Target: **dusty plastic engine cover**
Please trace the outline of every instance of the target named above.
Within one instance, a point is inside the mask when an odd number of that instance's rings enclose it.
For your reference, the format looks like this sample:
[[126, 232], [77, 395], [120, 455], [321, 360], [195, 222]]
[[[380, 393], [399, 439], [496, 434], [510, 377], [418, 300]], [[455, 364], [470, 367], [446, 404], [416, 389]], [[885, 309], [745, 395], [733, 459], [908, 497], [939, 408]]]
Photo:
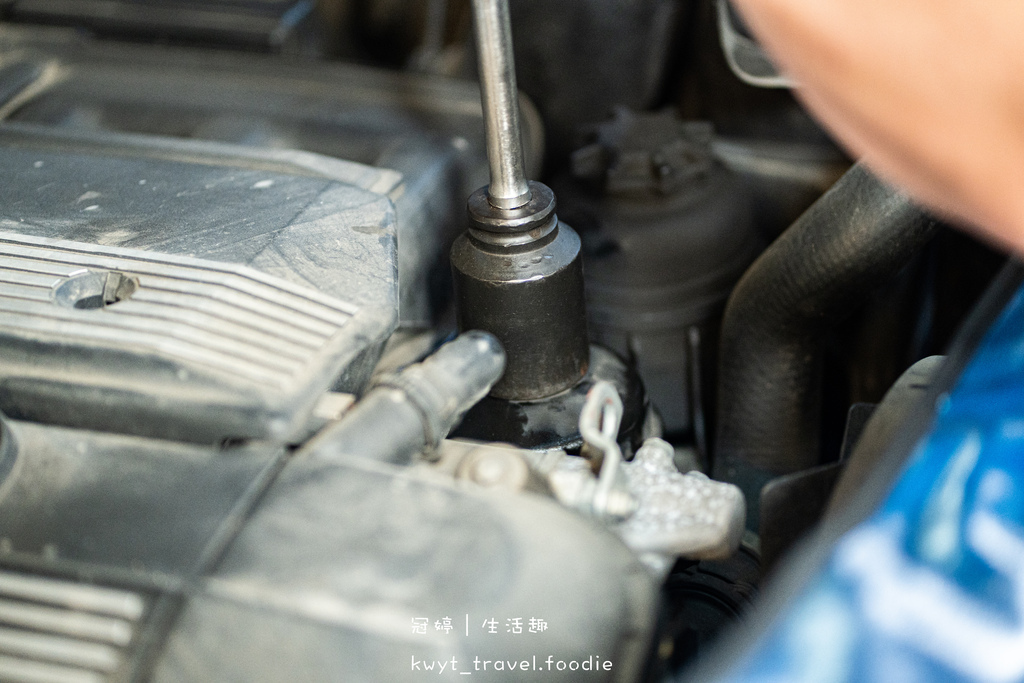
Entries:
[[[644, 663], [656, 610], [653, 580], [615, 536], [551, 501], [534, 495], [488, 492], [418, 471], [357, 460], [331, 464], [287, 457], [283, 448], [260, 444], [223, 449], [19, 422], [0, 423], [0, 470], [7, 475], [0, 493], [0, 599], [6, 634], [0, 641], [0, 679], [28, 665], [40, 680], [269, 681], [414, 681], [438, 675], [437, 666], [424, 674], [423, 663], [450, 662], [440, 680], [463, 680], [461, 671], [492, 681], [633, 681]], [[530, 618], [545, 622], [545, 630], [530, 632]], [[434, 628], [447, 617], [451, 631]], [[494, 619], [495, 634], [483, 624]]]
[[399, 183], [399, 174], [304, 153], [261, 152], [227, 145], [105, 134], [75, 134], [10, 123], [0, 129], [0, 411], [13, 418], [201, 443], [260, 438], [283, 443], [299, 436], [317, 399], [329, 387], [357, 392], [366, 380], [385, 341], [398, 322], [395, 210], [387, 193]]
[[[370, 463], [341, 466], [299, 460], [288, 464], [218, 567], [188, 603], [155, 671], [154, 681], [219, 680], [267, 680], [415, 681], [440, 674], [440, 663], [449, 662], [441, 680], [463, 680], [461, 671], [492, 681], [635, 681], [644, 662], [654, 615], [653, 582], [634, 556], [608, 532], [550, 501], [529, 495], [488, 494], [422, 479], [416, 474]], [[586, 674], [578, 667], [587, 659], [612, 665]], [[545, 621], [545, 631], [529, 633], [530, 618]], [[445, 618], [451, 619], [451, 632], [437, 629]], [[428, 624], [424, 632], [416, 632], [416, 622]], [[436, 662], [432, 672], [422, 666]]]

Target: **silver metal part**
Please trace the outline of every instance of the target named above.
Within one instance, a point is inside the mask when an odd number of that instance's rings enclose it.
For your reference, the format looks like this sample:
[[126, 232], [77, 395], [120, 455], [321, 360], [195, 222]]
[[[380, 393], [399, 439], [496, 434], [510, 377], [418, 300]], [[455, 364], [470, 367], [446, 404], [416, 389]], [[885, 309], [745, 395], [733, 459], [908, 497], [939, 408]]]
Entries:
[[588, 393], [586, 402], [580, 416], [579, 427], [587, 449], [601, 461], [600, 476], [595, 479], [587, 459], [567, 456], [548, 464], [538, 461], [539, 468], [546, 472], [552, 490], [560, 501], [567, 506], [607, 523], [617, 523], [626, 519], [637, 509], [637, 502], [627, 488], [620, 467], [622, 455], [616, 440], [622, 416], [623, 407], [617, 391], [611, 383], [600, 380]]
[[[401, 327], [426, 327], [434, 324], [448, 302], [438, 291], [437, 273], [445, 269], [448, 249], [464, 214], [464, 197], [487, 182], [488, 170], [478, 82], [313, 60], [292, 63], [277, 56], [222, 50], [195, 50], [121, 42], [114, 48], [79, 31], [4, 22], [0, 27], [1, 97], [12, 96], [0, 111], [9, 113], [4, 126], [32, 124], [80, 139], [57, 142], [65, 150], [88, 139], [118, 144], [115, 132], [145, 134], [151, 143], [175, 149], [180, 160], [208, 145], [204, 141], [219, 141], [268, 168], [301, 163], [306, 174], [345, 181], [345, 159], [371, 165], [375, 174], [393, 176], [392, 188], [377, 184], [373, 190], [390, 194], [397, 216]], [[540, 114], [525, 95], [519, 103], [527, 177], [536, 177], [543, 161], [544, 135]], [[11, 67], [33, 81], [20, 92], [12, 81]], [[447, 2], [430, 0], [431, 27]], [[126, 230], [145, 232], [145, 219], [137, 225], [125, 220], [118, 225]], [[435, 55], [443, 62], [447, 51]], [[58, 236], [78, 239], [70, 232]]]
[[122, 649], [131, 643], [139, 620], [145, 612], [146, 601], [136, 593], [4, 571], [0, 573], [0, 680], [73, 682], [105, 680], [121, 666], [125, 657]]
[[[671, 558], [680, 557], [691, 559], [722, 559], [735, 552], [742, 537], [746, 506], [742, 494], [736, 486], [711, 480], [699, 472], [681, 474], [672, 463], [673, 447], [660, 439], [653, 438], [646, 441], [633, 460], [619, 465], [622, 481], [612, 491], [616, 501], [631, 501], [632, 512], [627, 519], [613, 519], [606, 513], [603, 520], [615, 523], [613, 529], [634, 552], [657, 574], [671, 564]], [[531, 466], [545, 477], [554, 495], [562, 504], [593, 517], [600, 518], [594, 507], [595, 494], [599, 486], [586, 459], [550, 451], [531, 457]]]
[[395, 207], [387, 194], [401, 178], [395, 173], [329, 159], [330, 178], [309, 174], [317, 155], [300, 155], [296, 162], [245, 155], [239, 147], [191, 142], [173, 145], [130, 136], [84, 137], [7, 124], [0, 131], [0, 183], [11, 200], [0, 206], [0, 411], [14, 419], [208, 444], [241, 438], [293, 442], [303, 437], [313, 408], [326, 390], [362, 392], [386, 339], [399, 321]]
[[21, 599], [74, 610], [91, 612], [124, 619], [137, 620], [142, 616], [145, 609], [145, 601], [137, 594], [125, 591], [93, 586], [7, 572], [0, 572], [0, 595], [6, 598]]
[[565, 505], [602, 521], [615, 524], [615, 530], [632, 550], [641, 556], [651, 556], [653, 561], [644, 560], [650, 566], [659, 566], [658, 557], [685, 557], [691, 559], [717, 559], [728, 557], [738, 548], [745, 518], [745, 502], [741, 491], [735, 486], [711, 480], [700, 472], [680, 473], [673, 462], [674, 452], [672, 445], [658, 438], [648, 438], [631, 462], [624, 462], [616, 440], [622, 408], [618, 394], [609, 383], [600, 382], [590, 391], [580, 418], [580, 430], [585, 442], [584, 448], [602, 459], [600, 475], [595, 479], [588, 460], [558, 452], [539, 454], [531, 458], [531, 466], [546, 478], [555, 497]]
[[579, 427], [586, 446], [596, 449], [601, 453], [601, 470], [590, 504], [594, 515], [603, 519], [626, 519], [636, 510], [636, 501], [624, 487], [619, 467], [623, 458], [617, 439], [623, 413], [623, 404], [615, 386], [608, 382], [600, 381], [590, 390], [580, 416]]
[[[43, 410], [29, 405], [26, 397], [43, 394], [48, 386], [63, 406], [74, 402], [108, 367], [111, 401], [140, 406], [132, 396], [157, 396], [166, 420], [148, 423], [158, 434], [179, 435], [168, 431], [186, 423], [208, 439], [249, 436], [285, 440], [295, 435], [337, 371], [358, 354], [364, 326], [354, 322], [361, 308], [246, 267], [120, 248], [0, 233], [0, 277], [7, 283], [0, 287], [0, 338], [6, 339], [2, 355], [8, 391], [4, 410], [20, 413]], [[135, 291], [121, 300], [106, 302], [104, 291], [112, 276], [130, 273]], [[97, 358], [109, 358], [110, 366], [97, 366]], [[254, 411], [267, 417], [266, 421], [250, 419]], [[35, 346], [22, 347], [26, 339], [37, 340]]]
[[526, 205], [532, 196], [526, 177], [519, 119], [519, 105], [509, 15], [508, 0], [473, 0], [478, 62], [491, 180], [487, 193], [489, 202], [496, 208], [510, 210]]
[[637, 553], [653, 553], [697, 559], [721, 559], [729, 556], [738, 548], [744, 528], [745, 504], [741, 491], [734, 485], [713, 481], [700, 472], [680, 473], [673, 463], [674, 448], [662, 439], [653, 438], [645, 441], [633, 461], [622, 465], [628, 484], [628, 489], [639, 503], [636, 512], [616, 529], [626, 544]]

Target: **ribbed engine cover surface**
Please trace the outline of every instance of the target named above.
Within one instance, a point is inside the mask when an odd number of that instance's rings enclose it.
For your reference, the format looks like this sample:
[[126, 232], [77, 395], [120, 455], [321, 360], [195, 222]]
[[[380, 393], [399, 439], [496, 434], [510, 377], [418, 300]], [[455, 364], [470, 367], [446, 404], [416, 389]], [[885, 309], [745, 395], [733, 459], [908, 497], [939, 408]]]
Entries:
[[136, 638], [136, 625], [146, 612], [147, 601], [138, 593], [0, 570], [0, 679], [7, 681], [50, 681], [54, 683], [98, 683], [109, 680], [127, 668], [126, 652]]
[[[99, 374], [96, 368], [117, 370], [114, 385], [104, 388], [125, 397], [137, 391], [137, 399], [178, 412], [173, 406], [201, 390], [206, 411], [217, 411], [221, 425], [236, 421], [226, 411], [249, 413], [260, 409], [277, 419], [267, 427], [267, 435], [286, 437], [294, 428], [295, 402], [307, 407], [330, 382], [329, 368], [336, 367], [353, 340], [343, 332], [359, 308], [245, 267], [123, 249], [0, 233], [0, 338], [5, 340], [0, 354], [7, 362], [5, 384], [20, 396], [32, 391], [29, 382], [43, 385], [35, 393], [73, 391], [76, 379]], [[117, 285], [126, 282], [135, 289], [126, 300], [103, 303], [104, 290], [114, 299]], [[224, 435], [257, 435], [242, 423]], [[13, 413], [26, 412], [16, 405], [5, 406]]]
[[101, 140], [77, 153], [54, 154], [45, 148], [53, 136], [11, 133], [0, 130], [0, 409], [9, 417], [60, 425], [202, 443], [255, 438], [282, 443], [300, 437], [317, 398], [332, 387], [358, 392], [398, 317], [394, 209], [373, 169], [352, 164], [348, 178], [318, 177], [301, 167], [289, 175], [286, 163], [225, 158], [225, 146], [152, 147], [143, 139]]

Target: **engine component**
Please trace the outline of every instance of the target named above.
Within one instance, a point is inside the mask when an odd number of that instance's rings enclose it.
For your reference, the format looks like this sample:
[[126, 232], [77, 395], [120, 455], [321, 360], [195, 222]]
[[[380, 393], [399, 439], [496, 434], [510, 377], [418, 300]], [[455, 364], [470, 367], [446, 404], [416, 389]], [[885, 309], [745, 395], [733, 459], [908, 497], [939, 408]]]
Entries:
[[[567, 670], [564, 662], [594, 655], [613, 664], [592, 674], [591, 680], [626, 683], [638, 678], [649, 645], [654, 609], [654, 587], [645, 569], [614, 536], [552, 502], [533, 496], [498, 495], [470, 487], [455, 487], [419, 478], [410, 470], [354, 460], [341, 464], [300, 457], [287, 464], [215, 571], [211, 572], [189, 598], [156, 666], [153, 680], [310, 680], [423, 681], [424, 671], [416, 662], [455, 662], [444, 671], [454, 677], [467, 670], [479, 679], [483, 661], [490, 662], [486, 681], [577, 681], [581, 672]], [[541, 636], [527, 632], [531, 619], [545, 626]], [[516, 663], [516, 668], [494, 671], [496, 659]], [[521, 626], [521, 635], [509, 635], [515, 622]], [[524, 673], [517, 664], [529, 661]]]
[[[472, 670], [474, 657], [490, 660], [579, 660], [581, 642], [588, 653], [613, 663], [593, 680], [631, 682], [640, 673], [652, 626], [654, 587], [647, 572], [613, 535], [536, 496], [492, 496], [481, 490], [459, 489], [418, 476], [415, 471], [353, 458], [342, 463], [301, 456], [288, 458], [284, 448], [263, 443], [225, 449], [3, 420], [0, 424], [0, 462], [11, 465], [0, 504], [0, 586], [5, 626], [0, 645], [0, 677], [29, 669], [41, 680], [84, 680], [197, 680], [421, 680], [410, 660], [456, 660], [459, 670]], [[544, 622], [544, 640], [490, 636], [480, 623], [495, 618], [504, 632], [507, 618]], [[523, 681], [521, 671], [488, 672], [488, 680]], [[552, 666], [544, 680], [575, 680]], [[445, 619], [450, 630], [434, 629]]]
[[648, 115], [619, 108], [614, 118], [598, 127], [595, 141], [573, 154], [573, 181], [565, 180], [556, 184], [564, 216], [578, 228], [583, 243], [589, 331], [595, 341], [634, 361], [652, 402], [662, 417], [666, 432], [678, 437], [694, 434], [700, 447], [703, 424], [695, 424], [711, 407], [702, 405], [709, 392], [700, 382], [701, 374], [712, 380], [715, 354], [714, 342], [721, 310], [733, 286], [764, 245], [754, 226], [750, 201], [737, 176], [715, 161], [712, 151], [713, 129], [705, 122], [682, 122], [671, 111]]
[[501, 376], [505, 362], [505, 354], [496, 339], [488, 333], [471, 331], [446, 344], [424, 361], [406, 368], [399, 373], [381, 377], [363, 399], [336, 424], [326, 429], [302, 449], [309, 457], [328, 460], [356, 456], [406, 465], [417, 453], [434, 451], [454, 425], [460, 421], [466, 410], [482, 398]]
[[632, 461], [623, 465], [629, 489], [639, 505], [635, 513], [616, 530], [629, 547], [639, 553], [649, 553], [694, 559], [720, 560], [730, 556], [738, 549], [744, 528], [745, 506], [742, 492], [734, 485], [713, 481], [701, 472], [679, 473], [673, 462], [674, 451], [670, 443], [657, 438], [646, 439]]
[[731, 295], [724, 318], [720, 350], [718, 434], [714, 465], [716, 477], [738, 484], [747, 497], [749, 529], [759, 527], [759, 491], [770, 478], [819, 465], [820, 369], [820, 337], [829, 327], [845, 317], [863, 296], [897, 273], [934, 234], [937, 224], [903, 195], [882, 183], [859, 165], [851, 169], [753, 264]]
[[582, 130], [605, 119], [617, 105], [641, 110], [655, 106], [662, 93], [666, 71], [671, 71], [674, 42], [681, 31], [689, 8], [674, 0], [580, 0], [556, 3], [545, 0], [510, 0], [517, 66], [525, 90], [541, 107], [553, 156], [561, 159], [578, 144]]
[[474, 485], [485, 489], [520, 493], [526, 491], [550, 496], [549, 484], [530, 466], [532, 452], [502, 443], [487, 443], [465, 440], [445, 439], [432, 459], [420, 465], [462, 482], [470, 482]]
[[[310, 169], [314, 175], [330, 156], [401, 172], [402, 183], [389, 191], [397, 212], [400, 319], [402, 327], [430, 327], [450, 305], [449, 249], [462, 215], [465, 197], [487, 179], [479, 89], [471, 82], [416, 76], [341, 64], [287, 63], [264, 56], [105, 43], [71, 31], [0, 24], [0, 53], [7, 69], [0, 70], [0, 115], [14, 121], [41, 124], [92, 135], [111, 131], [218, 141], [267, 149], [282, 155], [287, 150], [304, 150], [321, 155]], [[524, 97], [521, 106], [527, 168], [536, 173], [543, 158], [543, 132], [537, 112]]]
[[[667, 571], [678, 556], [693, 559], [725, 559], [737, 550], [744, 527], [745, 511], [743, 493], [734, 485], [712, 481], [700, 472], [680, 473], [673, 463], [673, 446], [658, 438], [648, 438], [630, 463], [623, 462], [617, 439], [623, 407], [616, 388], [607, 382], [598, 382], [590, 391], [579, 419], [580, 430], [585, 440], [581, 457], [552, 452], [532, 456], [534, 468], [545, 476], [553, 493], [564, 505], [613, 527], [631, 549], [638, 554], [655, 573]], [[594, 476], [594, 465], [599, 465], [599, 476]]]
[[4, 480], [4, 495], [0, 503], [0, 563], [4, 566], [56, 570], [66, 575], [73, 567], [107, 566], [107, 575], [134, 572], [143, 584], [158, 585], [160, 576], [187, 578], [215, 559], [226, 539], [221, 535], [223, 523], [245, 513], [254, 493], [270, 482], [285, 456], [284, 448], [266, 443], [235, 447], [226, 452], [217, 448], [4, 420], [1, 447], [4, 461], [17, 464]]
[[636, 451], [643, 438], [642, 432], [649, 415], [649, 408], [642, 383], [635, 370], [611, 351], [596, 345], [591, 345], [587, 373], [580, 382], [570, 389], [549, 398], [535, 401], [509, 401], [489, 395], [468, 411], [454, 436], [482, 441], [498, 441], [512, 443], [524, 448], [577, 450], [583, 445], [578, 426], [578, 416], [582, 410], [587, 393], [598, 381], [611, 382], [617, 389], [624, 405], [622, 423], [619, 434], [619, 444], [629, 455]]
[[126, 659], [133, 654], [129, 647], [138, 634], [140, 623], [152, 606], [147, 596], [136, 591], [112, 588], [0, 570], [0, 583], [4, 596], [5, 624], [0, 652], [0, 678], [6, 681], [93, 681], [116, 680], [117, 675], [129, 667]]
[[130, 0], [79, 0], [72, 2], [54, 2], [46, 0], [12, 0], [6, 9], [12, 20], [86, 27], [101, 33], [126, 35], [135, 38], [235, 44], [241, 47], [290, 52], [299, 52], [299, 33], [308, 26], [314, 3], [304, 0], [208, 0], [198, 3], [193, 0], [165, 0], [159, 3]]
[[394, 207], [386, 194], [400, 181], [396, 173], [310, 155], [254, 152], [232, 146], [70, 133], [12, 124], [0, 128], [0, 181], [5, 199], [0, 205], [0, 266], [4, 283], [0, 291], [0, 410], [14, 418], [202, 443], [249, 438], [285, 442], [299, 437], [320, 394], [331, 387], [356, 392], [364, 386], [383, 345], [398, 321]]
[[495, 398], [518, 401], [535, 400], [553, 396], [578, 384], [585, 376], [589, 357], [583, 297], [583, 282], [579, 237], [555, 215], [555, 195], [544, 185], [526, 182], [520, 136], [507, 0], [475, 0], [474, 8], [491, 177], [490, 185], [471, 194], [468, 206], [471, 228], [454, 243], [451, 256], [460, 330], [481, 329], [493, 333], [505, 347], [508, 358], [505, 374], [491, 392]]
[[559, 486], [560, 498], [572, 506], [606, 523], [622, 521], [630, 517], [636, 510], [637, 502], [626, 487], [620, 467], [623, 457], [617, 441], [623, 410], [622, 402], [615, 387], [610, 383], [601, 381], [595, 384], [588, 393], [587, 398], [579, 417], [579, 429], [584, 441], [582, 455], [599, 465], [599, 474], [592, 486], [589, 479], [581, 480], [582, 486], [573, 492], [567, 486]]

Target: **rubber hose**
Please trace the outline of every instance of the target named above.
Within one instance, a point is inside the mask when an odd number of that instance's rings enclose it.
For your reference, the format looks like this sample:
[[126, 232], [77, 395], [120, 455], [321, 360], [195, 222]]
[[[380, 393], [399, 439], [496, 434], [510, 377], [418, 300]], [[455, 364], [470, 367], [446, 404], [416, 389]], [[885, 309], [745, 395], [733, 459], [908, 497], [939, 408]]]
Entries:
[[487, 332], [468, 331], [444, 345], [423, 361], [409, 366], [397, 374], [381, 378], [354, 407], [337, 422], [327, 427], [302, 448], [295, 456], [327, 460], [334, 460], [358, 457], [395, 464], [409, 464], [417, 453], [437, 448], [452, 428], [458, 424], [467, 410], [481, 400], [501, 377], [505, 367], [506, 355], [497, 338]]
[[717, 478], [737, 484], [748, 498], [748, 528], [758, 529], [760, 489], [772, 478], [818, 465], [823, 335], [861, 304], [869, 293], [896, 275], [935, 234], [936, 222], [901, 193], [883, 183], [857, 163], [762, 254], [740, 280], [727, 303], [721, 334], [716, 447], [713, 472]]

